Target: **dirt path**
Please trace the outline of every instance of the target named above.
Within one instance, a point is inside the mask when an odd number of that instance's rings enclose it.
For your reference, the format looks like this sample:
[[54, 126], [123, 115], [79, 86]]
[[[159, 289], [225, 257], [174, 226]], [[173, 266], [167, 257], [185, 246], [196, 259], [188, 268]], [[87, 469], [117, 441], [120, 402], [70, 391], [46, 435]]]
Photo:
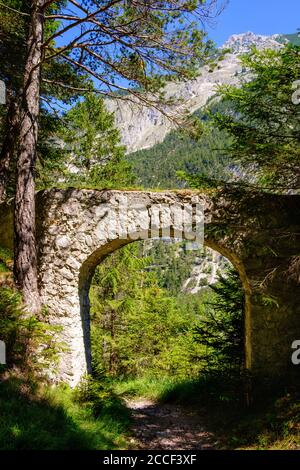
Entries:
[[215, 449], [216, 443], [213, 434], [209, 433], [205, 428], [203, 421], [196, 411], [173, 404], [164, 404], [162, 405], [146, 399], [136, 399], [134, 400], [127, 400], [127, 405], [132, 411], [134, 421], [132, 431], [132, 437], [130, 443], [131, 449], [149, 449], [170, 450], [174, 449], [185, 450], [204, 450]]

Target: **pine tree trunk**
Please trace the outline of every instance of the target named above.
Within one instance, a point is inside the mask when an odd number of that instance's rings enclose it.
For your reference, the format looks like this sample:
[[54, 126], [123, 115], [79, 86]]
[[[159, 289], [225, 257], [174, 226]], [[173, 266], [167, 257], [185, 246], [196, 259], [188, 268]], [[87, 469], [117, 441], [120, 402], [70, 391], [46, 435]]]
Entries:
[[23, 299], [28, 310], [33, 313], [38, 313], [41, 308], [37, 276], [37, 250], [35, 236], [35, 172], [37, 145], [39, 108], [40, 78], [40, 64], [42, 57], [43, 28], [44, 24], [43, 7], [45, 0], [36, 0], [32, 2], [31, 23], [27, 43], [27, 54], [24, 73], [24, 83], [20, 114], [19, 151], [17, 166], [17, 175], [15, 205], [15, 250], [14, 267], [16, 283], [23, 294]]
[[9, 99], [9, 103], [6, 120], [5, 132], [5, 136], [2, 147], [0, 157], [0, 203], [5, 200], [6, 192], [6, 187], [9, 169], [12, 161], [15, 149], [18, 130], [19, 118], [19, 109], [16, 98], [10, 95]]

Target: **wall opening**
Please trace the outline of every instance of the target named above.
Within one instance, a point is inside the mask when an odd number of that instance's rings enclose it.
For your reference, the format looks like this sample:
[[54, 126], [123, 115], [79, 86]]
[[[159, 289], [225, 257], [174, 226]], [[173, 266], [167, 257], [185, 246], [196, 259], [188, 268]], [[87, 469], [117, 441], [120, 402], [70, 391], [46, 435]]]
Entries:
[[[226, 361], [233, 367], [243, 368], [244, 362], [244, 293], [239, 295], [234, 289], [243, 290], [240, 279], [229, 260], [219, 253], [209, 248], [204, 248], [189, 242], [173, 239], [155, 240], [157, 239], [135, 241], [116, 240], [98, 251], [82, 269], [80, 286], [86, 344], [86, 357], [90, 366], [89, 371], [95, 374], [103, 374], [115, 378], [151, 376], [162, 376], [185, 380], [196, 378], [204, 368], [205, 358], [209, 356], [212, 367], [217, 367], [217, 361]], [[235, 307], [225, 306], [227, 294], [229, 303], [235, 302]], [[230, 346], [233, 359], [228, 362]], [[227, 315], [222, 329], [222, 315]], [[216, 352], [218, 340], [220, 344], [220, 352]], [[201, 336], [212, 336], [201, 341]], [[232, 321], [230, 325], [230, 315], [235, 315]], [[234, 327], [236, 332], [228, 331]], [[223, 288], [223, 297], [219, 295]], [[227, 334], [227, 344], [224, 339]], [[241, 310], [234, 312], [234, 308]]]

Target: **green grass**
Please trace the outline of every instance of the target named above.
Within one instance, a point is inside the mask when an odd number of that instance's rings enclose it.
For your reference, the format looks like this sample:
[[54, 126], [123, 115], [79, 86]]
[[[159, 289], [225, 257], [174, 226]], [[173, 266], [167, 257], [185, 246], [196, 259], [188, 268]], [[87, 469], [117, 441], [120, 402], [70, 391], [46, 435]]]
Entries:
[[126, 433], [130, 423], [130, 417], [129, 413], [121, 401], [115, 398], [108, 401], [96, 418], [92, 408], [85, 404], [77, 403], [74, 399], [74, 393], [67, 386], [53, 387], [38, 387], [34, 384], [29, 384], [16, 378], [0, 382], [0, 450], [32, 449], [49, 450], [104, 449], [121, 449], [126, 447]]
[[9, 272], [8, 268], [7, 267], [4, 263], [0, 261], [0, 272], [4, 272], [5, 273]]
[[130, 414], [123, 402], [124, 397], [148, 398], [158, 402], [174, 403], [188, 409], [198, 410], [208, 431], [214, 432], [219, 449], [300, 449], [300, 397], [296, 387], [290, 391], [260, 394], [262, 398], [249, 408], [237, 392], [238, 381], [230, 384], [229, 378], [221, 374], [213, 376], [204, 376], [196, 380], [179, 381], [174, 378], [155, 378], [148, 377], [115, 381], [99, 386], [103, 391], [99, 402], [79, 402], [75, 393], [68, 386], [51, 387], [38, 385], [14, 378], [0, 382], [0, 450], [42, 449], [49, 450], [71, 450], [96, 449], [101, 450], [126, 449], [131, 421]]
[[168, 377], [163, 378], [151, 377], [142, 377], [138, 378], [130, 378], [118, 381], [118, 380], [113, 383], [113, 387], [116, 394], [121, 397], [132, 397], [147, 398], [151, 399], [155, 401], [160, 401], [162, 396], [169, 391], [173, 390], [174, 387], [177, 383], [176, 379]]
[[138, 378], [131, 378], [113, 381], [113, 388], [116, 394], [122, 397], [142, 397], [152, 399], [159, 402], [168, 402], [189, 403], [196, 406], [201, 405], [203, 401], [214, 404], [218, 402], [227, 403], [231, 403], [232, 401], [243, 402], [244, 397], [238, 393], [241, 389], [240, 379], [236, 379], [232, 376], [228, 374], [222, 374], [220, 379], [220, 373], [214, 375], [210, 374], [204, 374], [197, 379], [189, 379], [183, 380], [175, 377], [168, 377], [146, 376]]
[[0, 261], [6, 265], [9, 265], [12, 269], [13, 259], [13, 255], [11, 251], [7, 249], [0, 246]]

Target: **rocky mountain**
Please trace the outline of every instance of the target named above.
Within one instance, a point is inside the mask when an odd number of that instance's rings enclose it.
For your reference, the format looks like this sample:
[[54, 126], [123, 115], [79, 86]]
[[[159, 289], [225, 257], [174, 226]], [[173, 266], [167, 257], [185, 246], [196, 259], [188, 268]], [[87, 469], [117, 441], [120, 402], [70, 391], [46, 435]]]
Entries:
[[232, 35], [224, 44], [222, 47], [225, 49], [230, 49], [233, 54], [242, 54], [248, 52], [252, 46], [256, 46], [259, 50], [268, 48], [272, 49], [276, 49], [280, 48], [283, 36], [278, 34], [270, 36], [261, 35], [257, 35], [251, 32], [247, 32], [245, 33]]
[[[170, 120], [157, 109], [151, 109], [134, 103], [116, 99], [107, 103], [107, 110], [115, 112], [115, 122], [121, 133], [123, 143], [127, 146], [127, 152], [130, 153], [143, 149], [150, 148], [156, 144], [162, 142], [170, 131], [174, 126]], [[242, 73], [242, 67], [238, 57], [234, 54], [227, 54], [224, 60], [220, 61], [216, 67], [204, 66], [201, 70], [200, 75], [194, 80], [181, 83], [171, 83], [167, 85], [165, 92], [166, 98], [172, 97], [176, 99], [177, 103], [176, 110], [177, 114], [183, 114], [187, 111], [191, 113], [203, 107], [207, 102], [211, 98], [215, 95], [217, 86], [223, 84], [233, 84], [238, 83], [240, 74]], [[165, 111], [170, 114], [174, 114], [174, 110], [170, 107], [165, 106]]]
[[191, 294], [196, 294], [203, 289], [210, 285], [215, 284], [218, 280], [218, 274], [224, 273], [224, 269], [228, 266], [228, 261], [223, 256], [216, 252], [208, 248], [206, 248], [200, 255], [196, 256], [194, 262], [190, 275], [184, 282], [181, 289], [181, 292]]
[[[260, 49], [265, 48], [279, 48], [286, 39], [281, 35], [265, 36], [248, 32], [231, 36], [220, 49], [230, 49], [230, 52], [225, 55], [224, 59], [218, 62], [215, 67], [208, 65], [204, 66], [195, 80], [179, 83], [171, 83], [166, 86], [165, 93], [167, 98], [171, 97], [176, 99], [177, 103], [176, 108], [176, 113], [193, 112], [201, 108], [216, 94], [217, 86], [221, 84], [238, 84], [244, 72], [238, 56], [254, 45]], [[116, 126], [120, 129], [123, 143], [127, 146], [128, 154], [138, 150], [150, 148], [156, 144], [163, 141], [174, 125], [170, 121], [166, 116], [156, 109], [152, 109], [142, 106], [137, 103], [127, 102], [122, 99], [107, 100], [107, 108], [115, 113]], [[175, 111], [171, 108], [166, 106], [165, 110], [171, 114]]]

